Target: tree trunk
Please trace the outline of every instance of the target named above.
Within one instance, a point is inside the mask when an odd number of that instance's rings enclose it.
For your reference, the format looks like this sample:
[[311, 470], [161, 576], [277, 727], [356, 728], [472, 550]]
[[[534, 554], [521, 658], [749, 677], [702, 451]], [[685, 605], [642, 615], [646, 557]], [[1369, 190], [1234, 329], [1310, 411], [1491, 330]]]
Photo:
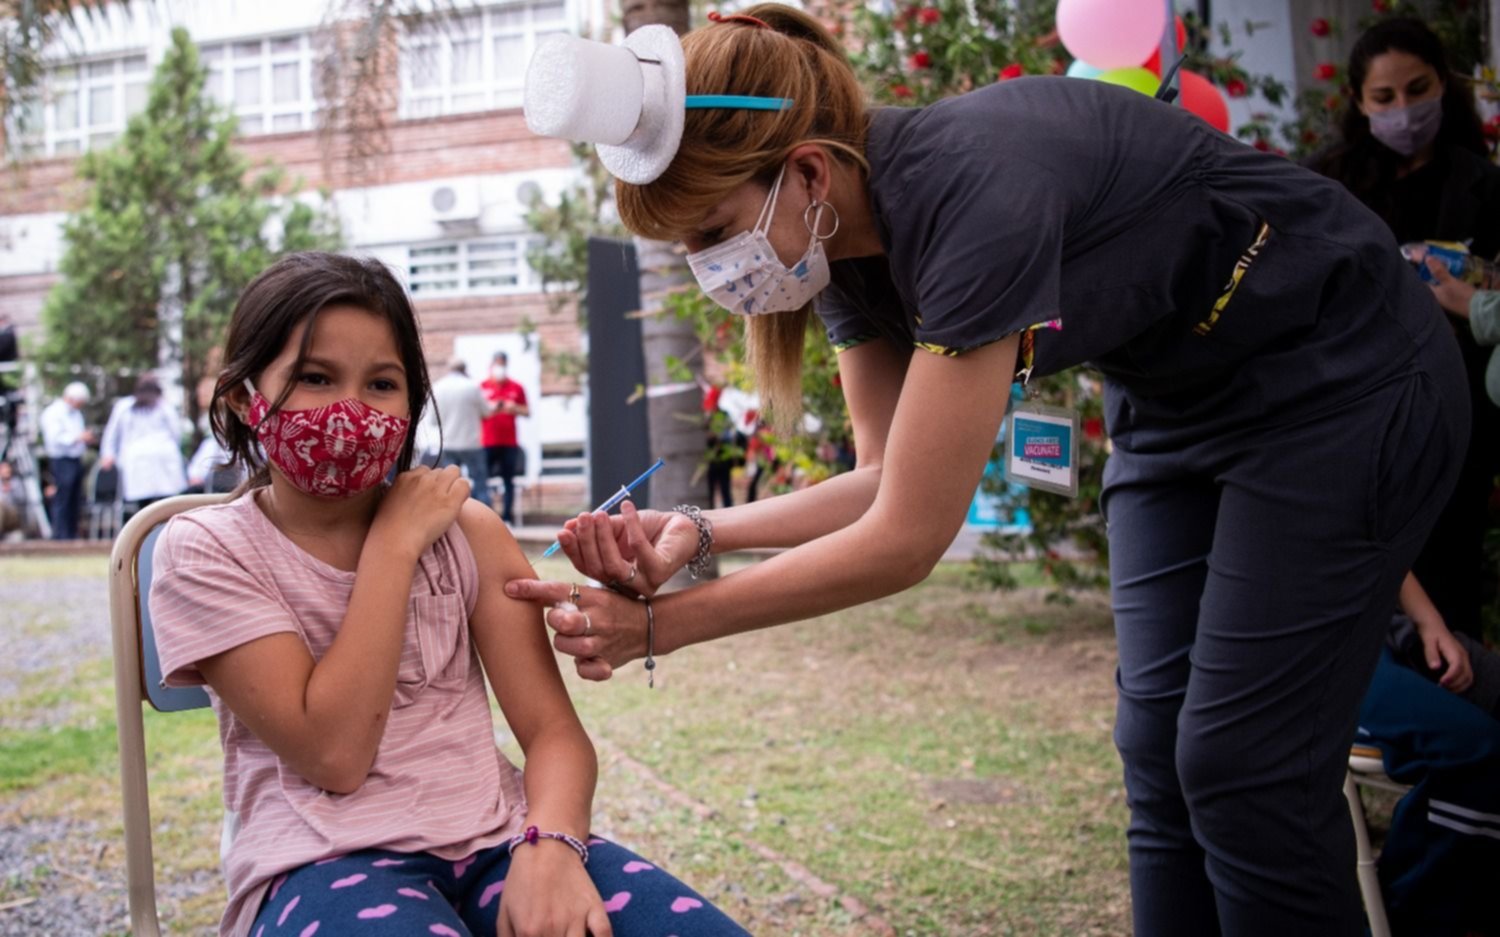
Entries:
[[[640, 289], [643, 311], [649, 314], [642, 320], [642, 343], [648, 388], [666, 389], [676, 382], [666, 366], [670, 357], [684, 363], [701, 379], [702, 365], [699, 342], [691, 324], [661, 312], [662, 298], [670, 289], [694, 282], [684, 258], [670, 243], [635, 239], [641, 276]], [[651, 480], [651, 508], [667, 509], [682, 503], [703, 504], [705, 491], [692, 484], [705, 453], [701, 392], [695, 387], [648, 397], [650, 442], [653, 454], [667, 463]], [[681, 35], [689, 28], [690, 8], [687, 0], [621, 0], [622, 21], [627, 34], [644, 25], [665, 24]], [[686, 573], [679, 573], [671, 585], [685, 585]]]

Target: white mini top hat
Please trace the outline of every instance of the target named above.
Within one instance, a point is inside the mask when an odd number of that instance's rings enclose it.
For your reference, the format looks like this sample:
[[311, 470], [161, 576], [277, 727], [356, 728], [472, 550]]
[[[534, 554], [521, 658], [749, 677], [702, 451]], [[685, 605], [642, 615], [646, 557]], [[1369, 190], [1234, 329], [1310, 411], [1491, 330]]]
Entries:
[[528, 127], [539, 135], [595, 144], [602, 163], [614, 177], [631, 184], [647, 184], [667, 170], [679, 147], [687, 108], [735, 108], [782, 111], [793, 104], [789, 99], [718, 95], [686, 95], [684, 56], [678, 36], [669, 26], [653, 25], [638, 28], [619, 46], [563, 35], [552, 36], [538, 44], [527, 72], [523, 104]]

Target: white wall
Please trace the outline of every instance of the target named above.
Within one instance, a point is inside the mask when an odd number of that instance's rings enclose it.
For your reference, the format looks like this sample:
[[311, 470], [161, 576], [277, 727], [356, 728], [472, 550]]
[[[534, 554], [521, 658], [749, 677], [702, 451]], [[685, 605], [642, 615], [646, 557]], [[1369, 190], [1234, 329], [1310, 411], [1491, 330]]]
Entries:
[[[1250, 74], [1270, 74], [1288, 87], [1288, 95], [1280, 110], [1288, 119], [1296, 112], [1292, 104], [1296, 91], [1296, 73], [1292, 31], [1299, 28], [1305, 31], [1309, 24], [1292, 22], [1291, 0], [1212, 0], [1213, 51], [1220, 54], [1231, 49], [1243, 52], [1239, 62]], [[1232, 128], [1248, 122], [1252, 113], [1278, 111], [1257, 94], [1238, 99], [1227, 97]], [[1231, 29], [1231, 43], [1227, 50], [1219, 40], [1218, 25], [1227, 22]]]
[[[577, 171], [570, 167], [532, 170], [504, 174], [463, 176], [371, 187], [343, 189], [332, 193], [347, 243], [372, 252], [382, 245], [403, 245], [467, 235], [465, 231], [453, 231], [440, 224], [431, 202], [432, 191], [441, 186], [451, 186], [460, 197], [473, 200], [478, 210], [477, 233], [499, 233], [525, 230], [525, 207], [517, 194], [525, 183], [536, 183], [548, 200], [553, 200], [578, 177]], [[399, 265], [407, 263], [403, 252]]]
[[0, 277], [20, 275], [49, 273], [54, 271], [63, 253], [62, 226], [67, 216], [62, 212], [0, 216]]

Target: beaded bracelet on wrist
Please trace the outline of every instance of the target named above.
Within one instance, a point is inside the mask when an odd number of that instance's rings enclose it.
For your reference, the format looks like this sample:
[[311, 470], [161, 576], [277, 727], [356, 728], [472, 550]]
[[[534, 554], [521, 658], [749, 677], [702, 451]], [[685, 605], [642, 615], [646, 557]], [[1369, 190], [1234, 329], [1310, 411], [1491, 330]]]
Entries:
[[533, 825], [529, 827], [522, 833], [511, 838], [508, 843], [509, 848], [512, 853], [522, 844], [530, 844], [534, 845], [542, 839], [552, 839], [563, 843], [575, 851], [586, 866], [589, 853], [587, 845], [578, 839], [564, 832], [542, 831]]

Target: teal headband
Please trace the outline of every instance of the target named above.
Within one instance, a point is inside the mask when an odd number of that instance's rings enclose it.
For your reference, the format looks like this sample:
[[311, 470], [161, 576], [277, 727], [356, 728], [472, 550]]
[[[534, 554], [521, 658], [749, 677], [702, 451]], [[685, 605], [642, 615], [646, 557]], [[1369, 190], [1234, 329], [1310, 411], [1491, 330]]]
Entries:
[[736, 95], [688, 95], [685, 99], [685, 109], [737, 109], [775, 111], [789, 110], [794, 103], [792, 99]]

